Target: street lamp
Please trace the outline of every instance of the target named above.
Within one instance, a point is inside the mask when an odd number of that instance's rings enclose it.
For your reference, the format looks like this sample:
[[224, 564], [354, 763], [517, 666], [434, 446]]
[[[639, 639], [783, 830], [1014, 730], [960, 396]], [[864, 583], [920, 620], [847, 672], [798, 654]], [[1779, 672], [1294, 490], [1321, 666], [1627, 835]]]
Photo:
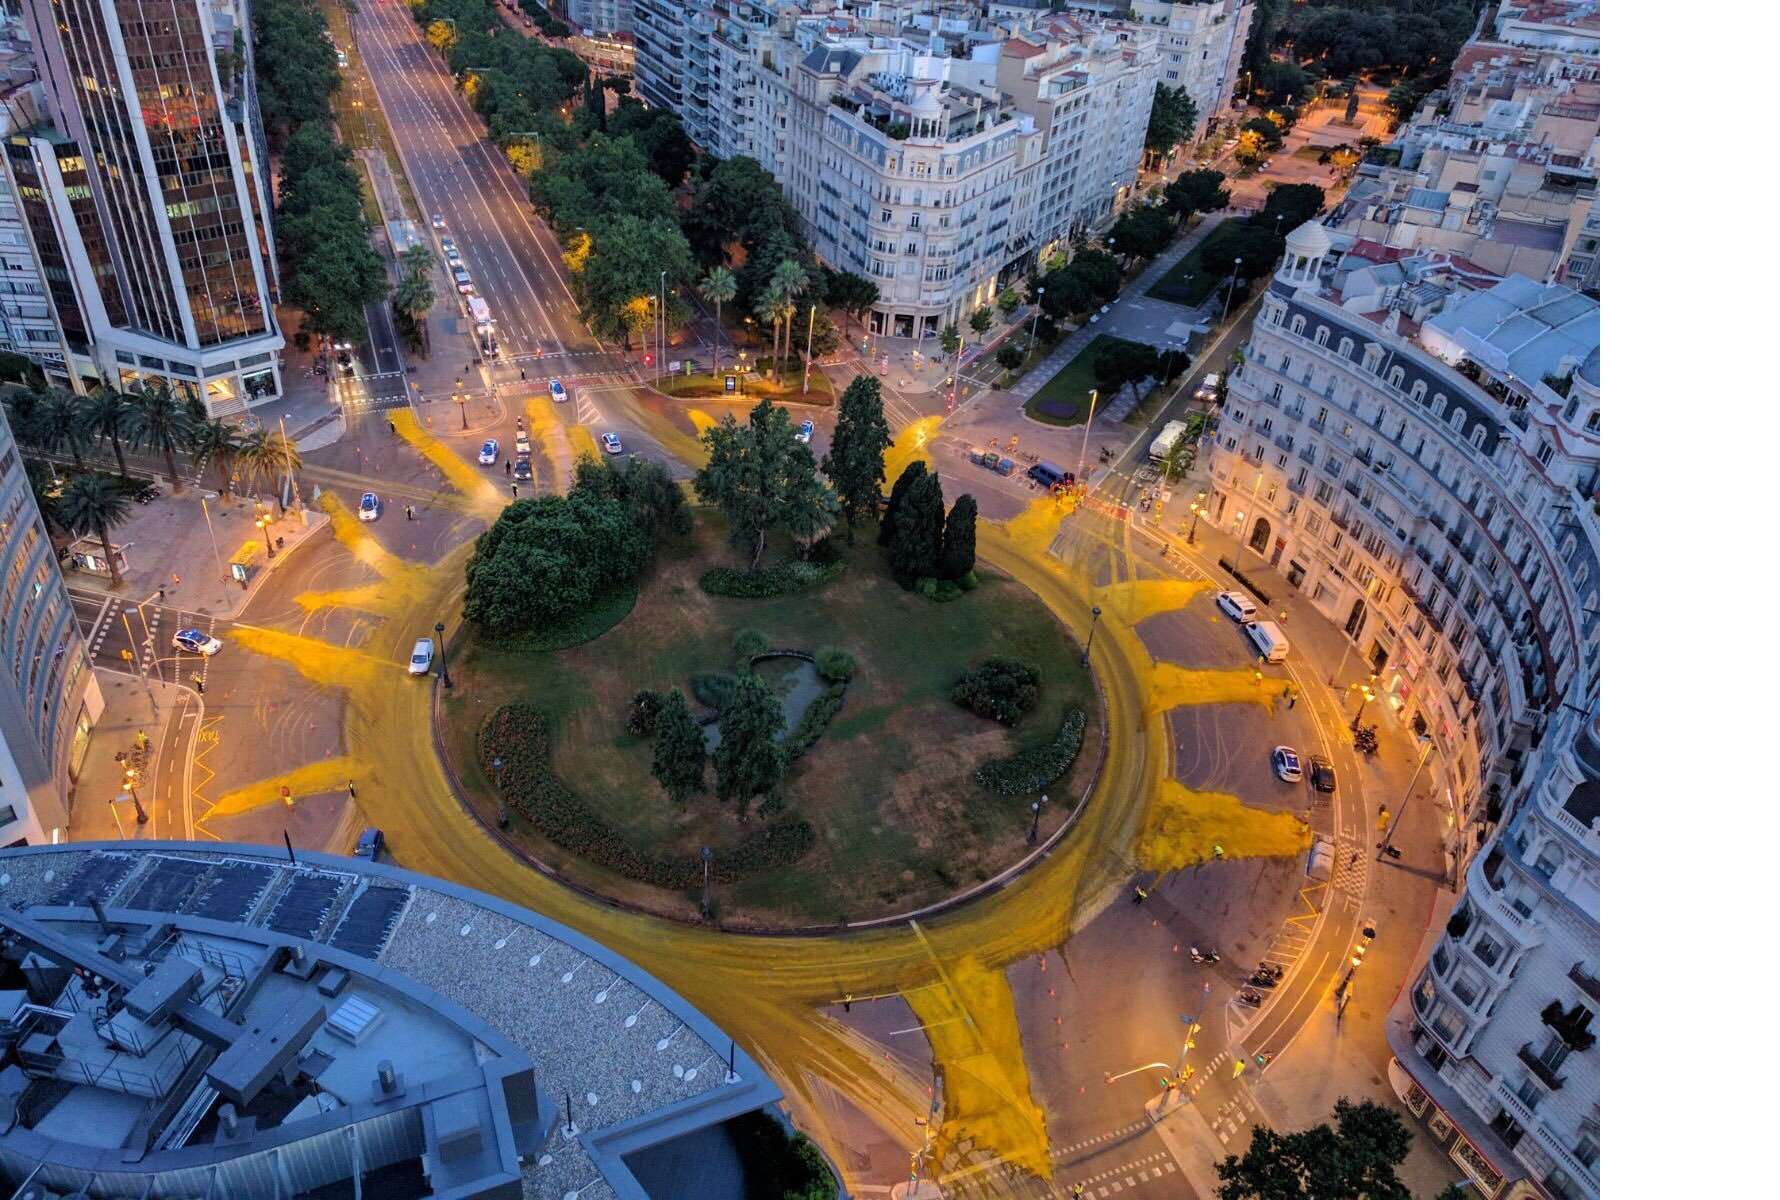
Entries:
[[129, 796], [135, 808], [135, 820], [138, 825], [147, 824], [149, 817], [142, 805], [137, 789], [139, 783], [137, 770], [134, 766], [125, 768], [124, 790]]
[[1197, 495], [1197, 500], [1191, 507], [1193, 518], [1187, 540], [1190, 545], [1196, 543], [1196, 530], [1198, 521], [1201, 515], [1207, 511], [1205, 503], [1207, 493], [1201, 490]]
[[1045, 292], [1045, 288], [1041, 286], [1036, 289], [1032, 327], [1029, 339], [1026, 361], [1022, 363], [1022, 370], [1029, 361], [1036, 342], [1036, 324], [1042, 310], [1042, 298]]
[[1226, 296], [1226, 302], [1224, 308], [1223, 319], [1227, 320], [1231, 301], [1233, 297], [1236, 279], [1243, 261], [1241, 257], [1235, 257], [1229, 287]]
[[1355, 715], [1350, 725], [1350, 730], [1356, 733], [1360, 730], [1360, 722], [1366, 707], [1376, 696], [1368, 684], [1356, 684], [1360, 697], [1360, 702], [1357, 707]]
[[1236, 539], [1236, 547], [1230, 572], [1234, 575], [1239, 568], [1244, 545], [1243, 538], [1243, 526], [1246, 516], [1245, 511], [1239, 510], [1236, 515], [1233, 527], [1233, 532]]
[[268, 559], [275, 557], [275, 552], [269, 533], [269, 525], [274, 521], [269, 513], [261, 513], [256, 519], [255, 523], [264, 536]]
[[1098, 620], [1102, 612], [1101, 608], [1097, 605], [1091, 609], [1091, 618], [1090, 633], [1080, 660], [1080, 665], [1084, 667], [1088, 666], [1092, 643]]
[[464, 391], [464, 383], [461, 379], [455, 382], [454, 399], [460, 409], [460, 416], [462, 423], [462, 429], [467, 431], [468, 427], [467, 420], [467, 396]]
[[712, 849], [708, 845], [701, 847], [700, 853], [703, 875], [701, 902], [701, 915], [708, 920], [711, 914], [709, 898], [709, 879], [710, 865], [713, 855]]
[[1421, 773], [1430, 760], [1434, 744], [1433, 737], [1422, 733], [1417, 739], [1423, 743], [1422, 753], [1417, 769], [1410, 782], [1389, 826], [1384, 832], [1384, 837], [1378, 848], [1377, 861], [1381, 861], [1385, 855], [1393, 849], [1392, 836], [1409, 803], [1411, 795], [1419, 779]]
[[440, 674], [443, 686], [448, 689], [453, 686], [449, 675], [446, 648], [444, 637], [445, 627], [442, 622], [437, 622], [434, 627], [437, 638], [437, 645], [440, 667]]
[[496, 778], [498, 812], [497, 817], [498, 826], [502, 829], [509, 829], [509, 815], [502, 788], [502, 769], [505, 761], [499, 756], [495, 756], [491, 762]]
[[1029, 845], [1036, 843], [1041, 809], [1044, 804], [1048, 802], [1048, 794], [1045, 790], [1048, 786], [1048, 780], [1040, 779], [1041, 796], [1030, 805], [1033, 816], [1032, 823], [1027, 841]]
[[1078, 482], [1083, 479], [1085, 470], [1085, 457], [1091, 430], [1091, 426], [1097, 402], [1098, 389], [1091, 389], [1087, 422], [1085, 422], [1081, 451], [1078, 457], [1078, 468], [1076, 474]]

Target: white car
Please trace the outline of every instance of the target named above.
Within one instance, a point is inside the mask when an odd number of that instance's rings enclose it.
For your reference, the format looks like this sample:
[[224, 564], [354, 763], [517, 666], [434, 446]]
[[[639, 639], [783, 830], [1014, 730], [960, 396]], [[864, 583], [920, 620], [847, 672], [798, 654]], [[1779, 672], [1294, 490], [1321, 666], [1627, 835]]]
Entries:
[[468, 295], [475, 290], [472, 277], [462, 265], [453, 266], [452, 274], [458, 291], [462, 294]]
[[531, 446], [528, 436], [524, 430], [520, 430], [517, 435], [515, 451], [517, 455], [522, 457], [527, 456], [531, 453]]
[[358, 515], [362, 521], [375, 521], [381, 516], [382, 502], [375, 492], [367, 492], [362, 494]]
[[1303, 778], [1302, 766], [1297, 752], [1292, 748], [1284, 746], [1276, 746], [1272, 752], [1272, 762], [1273, 770], [1280, 780], [1290, 783], [1300, 782]]
[[491, 465], [496, 462], [499, 456], [499, 443], [494, 439], [488, 439], [482, 444], [478, 456], [478, 464], [483, 465]]
[[432, 227], [437, 230], [443, 230], [447, 227], [445, 219], [442, 214], [434, 213], [431, 217]]
[[1219, 381], [1219, 373], [1213, 372], [1207, 374], [1193, 393], [1193, 399], [1204, 402], [1215, 400]]
[[608, 432], [601, 435], [601, 444], [606, 453], [616, 455], [623, 453], [623, 446], [618, 434]]
[[179, 629], [173, 636], [174, 645], [184, 651], [203, 655], [207, 657], [214, 655], [223, 648], [223, 644], [219, 639], [209, 636], [194, 628]]
[[423, 637], [416, 640], [407, 672], [412, 676], [423, 676], [430, 672], [434, 654], [433, 639]]
[[551, 398], [554, 402], [566, 402], [568, 398], [567, 390], [559, 379], [551, 378], [548, 385]]
[[813, 437], [814, 427], [813, 421], [809, 420], [803, 420], [796, 435], [797, 440], [804, 443], [809, 443]]
[[1241, 592], [1231, 591], [1219, 591], [1216, 596], [1216, 603], [1224, 613], [1240, 624], [1252, 623], [1258, 615], [1258, 609], [1251, 599]]

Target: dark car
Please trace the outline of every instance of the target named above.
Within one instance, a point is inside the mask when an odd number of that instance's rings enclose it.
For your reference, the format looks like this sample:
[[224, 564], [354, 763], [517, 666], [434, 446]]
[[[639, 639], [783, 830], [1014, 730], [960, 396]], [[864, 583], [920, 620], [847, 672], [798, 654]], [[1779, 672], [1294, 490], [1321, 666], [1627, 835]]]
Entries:
[[381, 828], [365, 828], [359, 836], [353, 852], [354, 856], [376, 861], [381, 857], [385, 849], [385, 836]]
[[1309, 757], [1310, 779], [1313, 787], [1318, 791], [1332, 794], [1336, 789], [1336, 776], [1334, 766], [1330, 760], [1320, 755], [1313, 755]]
[[530, 456], [521, 455], [515, 463], [515, 479], [522, 482], [531, 480], [533, 476], [533, 469]]

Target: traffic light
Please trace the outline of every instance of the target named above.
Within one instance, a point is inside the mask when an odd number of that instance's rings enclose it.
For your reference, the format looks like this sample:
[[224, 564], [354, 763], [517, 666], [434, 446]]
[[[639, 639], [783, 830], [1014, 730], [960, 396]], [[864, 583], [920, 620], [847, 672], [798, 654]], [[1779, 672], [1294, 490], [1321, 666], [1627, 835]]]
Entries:
[[652, 353], [646, 353], [644, 359], [645, 365], [650, 366], [654, 365], [654, 358]]

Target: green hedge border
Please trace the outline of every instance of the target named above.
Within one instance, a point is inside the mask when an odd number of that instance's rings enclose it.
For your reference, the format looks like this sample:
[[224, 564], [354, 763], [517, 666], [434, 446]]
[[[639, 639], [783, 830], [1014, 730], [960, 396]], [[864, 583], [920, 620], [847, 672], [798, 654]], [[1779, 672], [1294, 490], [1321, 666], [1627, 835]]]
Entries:
[[1064, 714], [1058, 733], [1049, 744], [1021, 751], [1007, 758], [992, 761], [979, 768], [972, 776], [979, 784], [1001, 795], [1027, 795], [1036, 793], [1061, 779], [1079, 753], [1085, 736], [1086, 714], [1080, 709], [1073, 708]]

